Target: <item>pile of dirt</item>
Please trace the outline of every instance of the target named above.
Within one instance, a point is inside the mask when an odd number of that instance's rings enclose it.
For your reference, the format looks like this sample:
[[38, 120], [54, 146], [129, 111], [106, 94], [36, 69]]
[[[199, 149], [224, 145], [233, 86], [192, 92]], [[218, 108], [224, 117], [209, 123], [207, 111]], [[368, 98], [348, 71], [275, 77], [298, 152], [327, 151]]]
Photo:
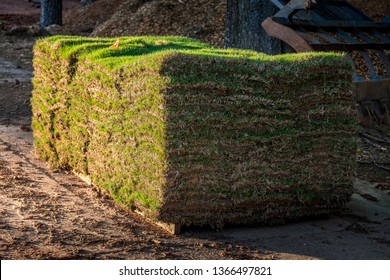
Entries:
[[95, 30], [92, 35], [101, 36], [138, 35], [175, 35], [188, 36], [214, 45], [223, 46], [224, 22], [226, 7], [226, 1], [216, 0], [192, 0], [180, 1], [176, 0], [148, 1], [127, 0], [118, 9], [109, 20]]
[[218, 46], [222, 47], [224, 34], [225, 24], [226, 0], [151, 0], [99, 0], [91, 5], [75, 9], [70, 9], [64, 13], [64, 27], [69, 33], [76, 34], [83, 34], [92, 32], [92, 36], [97, 36], [104, 37], [108, 36], [139, 35], [178, 35], [191, 37]]
[[96, 28], [112, 17], [113, 13], [114, 15], [118, 9], [125, 0], [98, 0], [92, 4], [85, 6], [79, 5], [72, 8], [68, 9], [63, 12], [64, 33], [68, 33], [80, 35], [88, 35]]

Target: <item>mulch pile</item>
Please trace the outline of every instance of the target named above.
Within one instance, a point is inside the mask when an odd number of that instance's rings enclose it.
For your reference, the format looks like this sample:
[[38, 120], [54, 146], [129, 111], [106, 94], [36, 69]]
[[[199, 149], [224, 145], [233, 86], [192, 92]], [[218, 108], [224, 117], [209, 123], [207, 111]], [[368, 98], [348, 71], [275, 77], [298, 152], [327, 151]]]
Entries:
[[164, 1], [147, 1], [127, 0], [121, 5], [108, 21], [94, 29], [93, 35], [98, 36], [138, 35], [175, 35], [186, 36], [201, 40], [208, 43], [219, 46], [223, 46], [224, 23], [224, 19], [226, 11], [226, 5], [225, 1], [215, 0], [190, 0], [180, 1], [176, 0]]

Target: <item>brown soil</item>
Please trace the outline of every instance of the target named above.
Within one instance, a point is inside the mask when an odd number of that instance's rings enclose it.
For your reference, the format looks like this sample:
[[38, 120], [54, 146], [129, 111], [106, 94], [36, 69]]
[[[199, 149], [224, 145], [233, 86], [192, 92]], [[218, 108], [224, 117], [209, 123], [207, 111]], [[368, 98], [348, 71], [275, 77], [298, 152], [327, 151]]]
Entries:
[[[141, 217], [118, 205], [98, 189], [88, 185], [72, 174], [52, 171], [40, 160], [35, 157], [33, 150], [33, 139], [30, 127], [31, 113], [29, 101], [32, 87], [30, 80], [32, 73], [32, 47], [36, 38], [29, 36], [11, 36], [0, 30], [0, 219], [0, 259], [7, 259], [390, 259], [390, 151], [390, 128], [381, 126], [370, 130], [362, 130], [361, 146], [358, 159], [359, 163], [354, 195], [342, 214], [324, 219], [314, 219], [277, 227], [228, 227], [221, 231], [205, 228], [185, 228], [180, 236], [171, 235]], [[79, 33], [96, 27], [80, 22]], [[86, 15], [91, 6], [76, 10]], [[26, 1], [2, 0], [1, 5], [8, 2], [21, 3]], [[92, 6], [102, 5], [108, 0], [99, 0]], [[6, 29], [18, 22], [8, 21]], [[20, 10], [20, 6], [15, 5], [15, 13]], [[149, 5], [153, 2], [179, 2], [173, 1], [151, 1]], [[169, 8], [165, 8], [161, 13], [168, 13]], [[0, 21], [4, 19], [0, 8]], [[160, 3], [158, 7], [163, 10], [164, 4]], [[192, 4], [196, 1], [181, 1]], [[206, 1], [197, 1], [206, 5]]]

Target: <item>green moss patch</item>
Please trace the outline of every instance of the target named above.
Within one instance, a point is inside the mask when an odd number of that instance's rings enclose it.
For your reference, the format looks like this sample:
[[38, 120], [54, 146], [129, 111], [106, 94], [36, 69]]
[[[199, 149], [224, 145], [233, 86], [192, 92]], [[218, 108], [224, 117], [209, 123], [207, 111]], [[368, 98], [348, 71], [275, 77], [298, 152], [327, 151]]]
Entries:
[[180, 37], [122, 37], [118, 49], [108, 48], [116, 39], [70, 37], [58, 36], [39, 40], [34, 49], [33, 126], [36, 152], [55, 168], [71, 170], [89, 176], [95, 184], [108, 190], [114, 198], [129, 207], [140, 209], [153, 219], [171, 223], [203, 225], [278, 223], [338, 211], [350, 198], [355, 167], [357, 125], [355, 121], [351, 89], [351, 67], [340, 54], [318, 53], [271, 56], [249, 51], [216, 49], [194, 40]]

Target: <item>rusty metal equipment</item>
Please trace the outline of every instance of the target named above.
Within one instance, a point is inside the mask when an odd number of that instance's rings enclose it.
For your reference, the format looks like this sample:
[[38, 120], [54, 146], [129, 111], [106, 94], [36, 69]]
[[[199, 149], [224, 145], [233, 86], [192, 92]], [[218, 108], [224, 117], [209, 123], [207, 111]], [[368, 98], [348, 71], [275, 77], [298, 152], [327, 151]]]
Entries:
[[347, 58], [353, 62], [354, 70], [353, 78], [357, 116], [363, 126], [370, 128], [374, 121], [380, 124], [390, 125], [390, 119], [389, 115], [390, 103], [390, 21], [388, 16], [381, 22], [375, 21], [347, 2], [342, 0], [270, 0], [280, 9], [275, 15], [266, 19], [262, 25], [267, 34], [283, 41], [289, 45], [297, 52], [324, 51], [338, 51], [345, 52]]

